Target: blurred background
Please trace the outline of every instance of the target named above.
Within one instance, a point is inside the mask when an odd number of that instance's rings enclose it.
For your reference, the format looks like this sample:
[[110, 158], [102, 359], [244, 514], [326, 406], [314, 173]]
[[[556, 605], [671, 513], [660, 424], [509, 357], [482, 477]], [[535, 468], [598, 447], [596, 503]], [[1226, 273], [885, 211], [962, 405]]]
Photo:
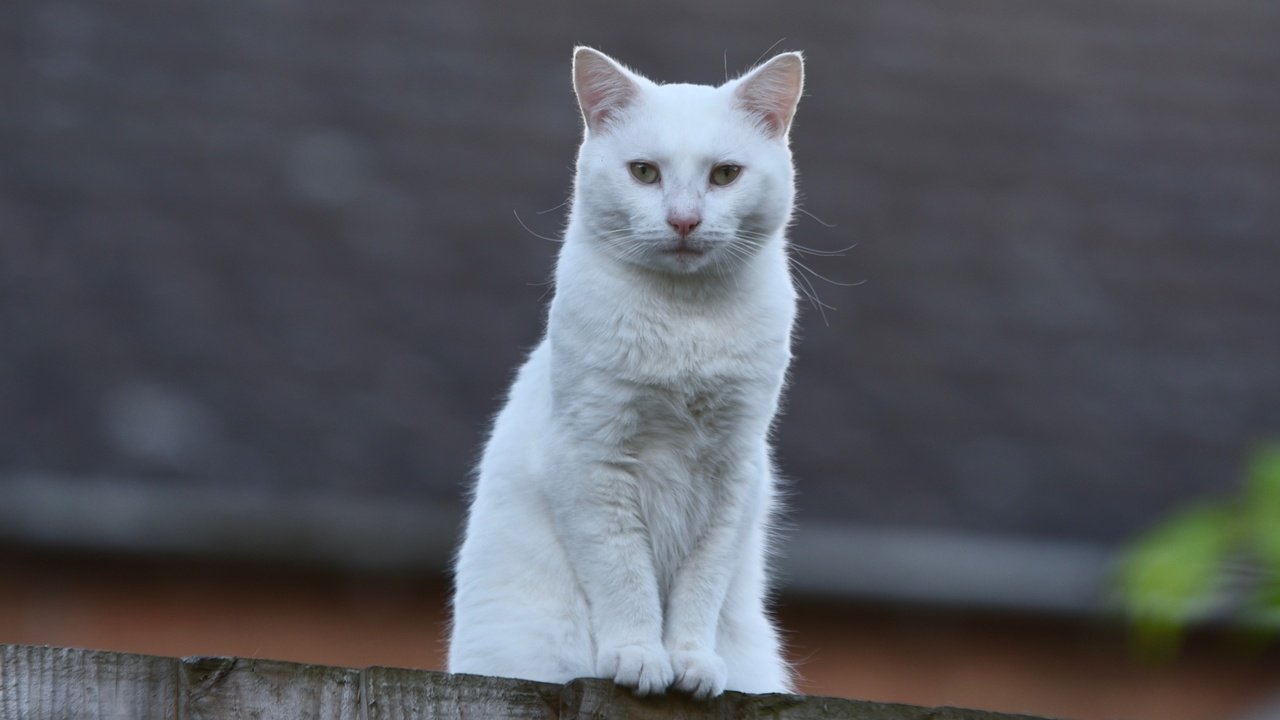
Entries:
[[508, 3], [449, 0], [224, 0], [216, 2], [13, 0], [0, 15], [0, 640], [176, 655], [231, 654], [346, 665], [441, 668], [448, 573], [470, 469], [513, 370], [540, 335], [555, 242], [563, 223], [580, 123], [569, 79], [571, 47], [591, 43], [657, 80], [717, 83], [777, 50], [804, 50], [808, 85], [792, 132], [804, 209], [791, 233], [821, 306], [806, 303], [777, 456], [791, 484], [790, 535], [780, 558], [780, 615], [807, 693], [1086, 718], [1280, 718], [1280, 653], [1211, 617], [1158, 663], [1134, 645], [1113, 588], [1124, 549], [1172, 512], [1239, 493], [1250, 452], [1280, 430], [1280, 5], [1242, 0], [1085, 0], [1073, 3], [941, 0]]

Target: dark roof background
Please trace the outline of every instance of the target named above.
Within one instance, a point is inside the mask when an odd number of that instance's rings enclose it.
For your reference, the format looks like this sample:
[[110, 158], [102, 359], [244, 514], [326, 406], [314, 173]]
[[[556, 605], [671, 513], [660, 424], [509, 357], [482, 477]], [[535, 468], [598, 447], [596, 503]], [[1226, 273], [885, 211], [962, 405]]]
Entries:
[[1280, 8], [1270, 3], [1114, 0], [1064, 4], [927, 0], [595, 4], [298, 0], [198, 3], [15, 0], [0, 24], [0, 274], [0, 482], [43, 488], [66, 478], [110, 492], [113, 482], [198, 497], [236, 494], [432, 508], [454, 523], [471, 464], [513, 369], [538, 337], [553, 253], [563, 217], [579, 123], [568, 77], [573, 44], [596, 45], [658, 80], [714, 83], [744, 69], [770, 48], [805, 50], [809, 80], [793, 134], [805, 210], [791, 234], [797, 244], [828, 251], [858, 244], [839, 258], [796, 256], [819, 273], [856, 287], [810, 279], [829, 311], [806, 309], [778, 455], [793, 484], [794, 524], [869, 526], [1114, 545], [1181, 503], [1233, 491], [1247, 450], [1280, 427]]

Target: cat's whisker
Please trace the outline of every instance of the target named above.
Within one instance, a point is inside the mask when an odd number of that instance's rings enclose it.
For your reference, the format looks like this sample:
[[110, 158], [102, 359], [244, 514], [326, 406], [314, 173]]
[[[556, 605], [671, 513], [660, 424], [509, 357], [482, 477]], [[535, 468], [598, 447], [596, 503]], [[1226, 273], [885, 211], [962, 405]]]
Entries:
[[746, 231], [738, 231], [733, 240], [738, 241], [753, 248], [759, 248], [764, 246], [772, 236], [762, 234], [750, 233]]
[[745, 261], [749, 259], [753, 253], [760, 245], [744, 239], [741, 242], [729, 241], [722, 246], [724, 252], [730, 255], [735, 259], [741, 261]]
[[822, 250], [800, 245], [794, 242], [788, 242], [789, 246], [802, 254], [821, 257], [844, 257], [845, 253], [857, 247], [857, 243], [850, 244], [847, 247], [835, 250]]
[[605, 247], [618, 253], [621, 259], [630, 260], [642, 257], [650, 249], [646, 243], [637, 241], [639, 237], [629, 232], [620, 232], [611, 237], [604, 238]]
[[753, 65], [759, 65], [763, 58], [776, 48], [779, 45], [786, 40], [786, 36], [780, 38], [772, 44], [763, 52], [762, 52]]
[[640, 235], [630, 228], [616, 228], [603, 231], [596, 236], [605, 243], [618, 244], [625, 242], [629, 242], [641, 239]]
[[556, 243], [562, 243], [564, 239], [548, 237], [533, 230], [525, 223], [519, 215], [518, 211], [513, 210], [513, 214], [517, 221], [526, 232], [533, 236], [546, 241]]
[[565, 207], [570, 202], [571, 198], [566, 198], [563, 202], [553, 207], [538, 211], [534, 213], [538, 215], [543, 215]]
[[797, 259], [792, 257], [788, 260], [809, 273], [813, 276], [834, 285], [842, 287], [855, 287], [863, 285], [867, 281], [847, 282], [837, 281], [829, 278], [815, 271], [810, 267]]
[[817, 222], [825, 228], [832, 229], [837, 226], [833, 223], [829, 223], [803, 207], [799, 205], [795, 205], [795, 210], [809, 217]]
[[798, 280], [797, 287], [808, 300], [813, 308], [818, 311], [825, 327], [829, 325], [825, 312], [826, 308], [834, 311], [838, 309], [825, 303], [820, 299], [814, 286], [801, 270], [794, 265], [791, 266], [797, 271], [793, 273], [793, 277]]

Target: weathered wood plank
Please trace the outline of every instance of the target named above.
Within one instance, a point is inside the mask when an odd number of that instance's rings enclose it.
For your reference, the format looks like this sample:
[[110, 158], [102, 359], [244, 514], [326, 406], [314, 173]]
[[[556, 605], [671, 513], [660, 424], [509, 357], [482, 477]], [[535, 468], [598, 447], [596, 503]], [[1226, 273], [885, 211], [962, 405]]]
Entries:
[[834, 720], [1037, 720], [1019, 717], [948, 708], [932, 708], [831, 698], [793, 695], [748, 695], [729, 691], [712, 703], [699, 702], [677, 694], [642, 699], [634, 697], [630, 692], [604, 680], [581, 679], [563, 686], [560, 718], [567, 720], [594, 720], [604, 717], [623, 717], [634, 720]]
[[803, 713], [810, 700], [801, 696], [781, 695], [752, 696], [729, 692], [711, 702], [697, 702], [686, 696], [673, 693], [655, 697], [637, 698], [629, 691], [606, 680], [592, 679], [579, 679], [563, 686], [560, 718], [576, 720], [593, 720], [606, 717], [624, 717], [633, 720], [667, 720], [674, 717], [683, 720], [750, 720], [756, 718], [786, 719], [852, 717], [841, 715], [815, 715]]
[[368, 720], [423, 720], [427, 719], [470, 720], [486, 720], [490, 718], [511, 718], [515, 720], [553, 720], [560, 717], [561, 686], [522, 680], [374, 667], [365, 671], [365, 680]]
[[360, 700], [360, 670], [290, 663], [280, 661], [215, 657], [183, 659], [179, 667], [181, 697], [180, 720], [295, 720], [302, 717], [311, 720], [357, 720], [361, 719]]
[[730, 693], [705, 704], [677, 694], [641, 699], [605, 680], [581, 679], [562, 686], [521, 680], [375, 667], [361, 670], [239, 658], [166, 658], [82, 650], [0, 645], [0, 720], [364, 720], [486, 720], [493, 717], [532, 720], [624, 718], [640, 720], [1037, 720], [1031, 717], [948, 708], [931, 708], [818, 697]]
[[178, 660], [172, 658], [36, 646], [0, 645], [0, 720], [178, 720]]

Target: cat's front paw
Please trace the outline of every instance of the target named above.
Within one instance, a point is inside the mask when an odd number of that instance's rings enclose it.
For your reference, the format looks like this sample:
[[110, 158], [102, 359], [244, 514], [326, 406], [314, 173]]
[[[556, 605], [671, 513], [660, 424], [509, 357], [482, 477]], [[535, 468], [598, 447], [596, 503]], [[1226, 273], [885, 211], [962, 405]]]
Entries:
[[631, 688], [637, 696], [664, 693], [675, 677], [669, 655], [661, 644], [652, 644], [635, 644], [604, 648], [599, 652], [597, 662], [597, 672], [599, 676], [612, 679], [619, 685]]
[[675, 677], [674, 686], [679, 691], [691, 694], [695, 699], [704, 700], [719, 696], [724, 692], [727, 680], [727, 670], [725, 662], [715, 652], [700, 650], [677, 650], [670, 654]]

